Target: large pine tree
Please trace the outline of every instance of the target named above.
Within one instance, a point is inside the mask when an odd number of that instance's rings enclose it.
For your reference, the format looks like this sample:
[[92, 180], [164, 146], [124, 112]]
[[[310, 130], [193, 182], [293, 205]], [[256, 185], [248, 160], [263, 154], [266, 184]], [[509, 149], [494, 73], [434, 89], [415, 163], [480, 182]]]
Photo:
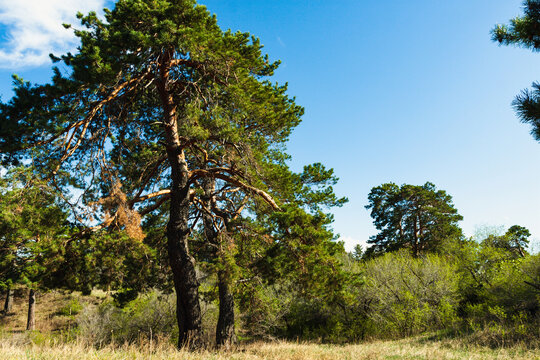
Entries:
[[[217, 24], [216, 18], [193, 0], [119, 0], [112, 11], [105, 10], [105, 21], [94, 14], [79, 15], [83, 27], [74, 31], [81, 41], [77, 52], [52, 59], [63, 64], [55, 69], [51, 84], [33, 85], [17, 78], [14, 97], [0, 108], [0, 144], [5, 161], [14, 161], [31, 156], [58, 189], [68, 198], [70, 194], [82, 194], [80, 203], [71, 203], [76, 219], [97, 230], [113, 225], [137, 234], [141, 217], [168, 206], [167, 247], [177, 295], [177, 313], [179, 328], [179, 346], [189, 345], [196, 347], [201, 346], [201, 317], [195, 261], [190, 251], [189, 236], [202, 214], [193, 204], [201, 193], [200, 184], [203, 178], [213, 179], [222, 190], [236, 190], [261, 199], [271, 208], [279, 209], [278, 201], [271, 196], [273, 176], [266, 171], [271, 163], [284, 163], [281, 147], [303, 112], [286, 93], [286, 87], [270, 83], [267, 79], [279, 65], [262, 54], [259, 40], [246, 33], [222, 31]], [[102, 222], [97, 224], [84, 214], [92, 204], [102, 211]]]

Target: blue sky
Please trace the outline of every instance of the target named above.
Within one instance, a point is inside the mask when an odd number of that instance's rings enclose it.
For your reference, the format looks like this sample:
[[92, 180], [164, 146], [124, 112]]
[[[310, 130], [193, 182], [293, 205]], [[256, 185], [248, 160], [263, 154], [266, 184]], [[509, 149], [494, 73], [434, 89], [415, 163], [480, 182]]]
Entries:
[[[217, 16], [221, 27], [250, 32], [260, 38], [271, 58], [283, 60], [274, 80], [289, 83], [291, 93], [306, 110], [302, 123], [292, 135], [287, 151], [293, 156], [292, 167], [299, 170], [305, 163], [320, 162], [334, 169], [340, 180], [335, 191], [351, 200], [344, 207], [335, 211], [335, 228], [350, 249], [376, 233], [365, 205], [371, 188], [385, 182], [420, 184], [430, 181], [453, 196], [455, 205], [464, 218], [461, 224], [467, 235], [472, 236], [479, 227], [521, 225], [529, 228], [537, 242], [540, 238], [540, 144], [532, 140], [527, 126], [519, 123], [510, 105], [515, 95], [536, 80], [540, 81], [539, 54], [513, 47], [501, 47], [490, 41], [490, 28], [521, 13], [521, 0], [432, 1], [424, 0], [399, 1], [305, 0], [286, 1], [200, 0]], [[63, 29], [52, 27], [57, 22], [75, 22], [68, 17], [72, 9], [99, 9], [106, 3], [102, 0], [83, 1], [27, 0], [16, 6], [11, 0], [0, 0], [0, 93], [4, 101], [10, 98], [11, 73], [16, 73], [33, 82], [45, 82], [50, 77], [49, 62], [41, 63], [37, 60], [25, 65], [23, 46], [33, 47], [32, 54], [60, 53], [73, 48], [70, 38], [62, 34]], [[38, 30], [43, 36], [37, 44], [28, 39], [45, 14], [50, 18]]]

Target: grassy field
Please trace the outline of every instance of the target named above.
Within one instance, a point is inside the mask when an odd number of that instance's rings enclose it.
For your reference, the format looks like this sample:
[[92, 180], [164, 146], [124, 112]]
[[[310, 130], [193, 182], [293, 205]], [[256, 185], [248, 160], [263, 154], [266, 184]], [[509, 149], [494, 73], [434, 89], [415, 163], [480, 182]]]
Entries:
[[[24, 292], [19, 294], [12, 313], [8, 316], [0, 317], [0, 360], [25, 359], [47, 360], [58, 359], [118, 360], [123, 359], [166, 359], [205, 360], [236, 359], [240, 360], [269, 359], [273, 360], [288, 359], [294, 360], [325, 359], [525, 359], [540, 359], [540, 350], [533, 350], [518, 346], [494, 349], [472, 345], [463, 339], [433, 339], [425, 336], [393, 341], [376, 341], [344, 346], [279, 342], [262, 342], [242, 345], [231, 351], [219, 351], [209, 350], [192, 353], [178, 350], [166, 339], [150, 341], [142, 339], [137, 345], [111, 346], [97, 349], [85, 343], [83, 339], [72, 338], [66, 342], [66, 335], [71, 333], [65, 330], [76, 325], [73, 317], [66, 313], [65, 309], [70, 300], [70, 296], [57, 293], [42, 294], [38, 297], [36, 316], [36, 332], [24, 332], [26, 321], [26, 301]], [[99, 303], [103, 294], [78, 298], [84, 304]]]
[[322, 359], [500, 359], [540, 359], [540, 351], [517, 348], [503, 349], [494, 349], [475, 347], [467, 347], [457, 341], [427, 341], [423, 338], [418, 338], [395, 341], [378, 341], [361, 344], [340, 346], [335, 345], [301, 344], [280, 342], [272, 343], [257, 343], [241, 346], [231, 351], [203, 351], [192, 353], [177, 350], [171, 345], [167, 344], [155, 345], [149, 343], [112, 348], [95, 349], [78, 343], [60, 344], [42, 343], [38, 345], [32, 342], [29, 336], [20, 336], [10, 340], [4, 339], [0, 344], [0, 358], [5, 360], [18, 359], [38, 359], [42, 360], [63, 359], [114, 360], [127, 359], [166, 359], [205, 360], [236, 359], [243, 360], [268, 359], [277, 360], [282, 359], [299, 360]]

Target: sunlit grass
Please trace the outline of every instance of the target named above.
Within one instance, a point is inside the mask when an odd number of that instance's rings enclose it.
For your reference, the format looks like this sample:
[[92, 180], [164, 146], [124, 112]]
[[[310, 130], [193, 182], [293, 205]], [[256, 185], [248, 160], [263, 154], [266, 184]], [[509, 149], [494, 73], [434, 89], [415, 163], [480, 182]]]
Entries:
[[439, 359], [540, 359], [540, 351], [527, 349], [519, 347], [496, 349], [466, 345], [459, 340], [427, 341], [423, 338], [417, 338], [394, 341], [377, 341], [345, 346], [280, 342], [256, 343], [241, 346], [231, 351], [206, 350], [195, 352], [179, 351], [167, 341], [155, 343], [143, 342], [143, 343], [98, 349], [85, 345], [81, 342], [63, 343], [56, 343], [49, 339], [36, 344], [32, 339], [32, 335], [20, 334], [11, 338], [5, 338], [0, 344], [0, 358], [8, 360], [15, 359], [41, 359], [45, 360], [60, 359], [90, 359], [94, 360], [117, 359], [183, 359], [187, 360], [256, 359], [270, 359], [274, 360], [285, 359], [295, 360], [326, 359]]

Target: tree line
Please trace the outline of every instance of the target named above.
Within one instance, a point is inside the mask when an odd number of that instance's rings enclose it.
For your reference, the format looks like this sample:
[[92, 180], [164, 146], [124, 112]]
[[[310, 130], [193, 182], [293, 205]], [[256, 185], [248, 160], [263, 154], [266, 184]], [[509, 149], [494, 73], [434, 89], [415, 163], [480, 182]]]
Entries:
[[[517, 225], [478, 242], [465, 238], [457, 223], [462, 219], [448, 194], [429, 182], [420, 186], [388, 183], [372, 188], [367, 200], [378, 234], [369, 239], [370, 248], [348, 254], [331, 230], [331, 209], [347, 202], [332, 190], [338, 180], [332, 170], [319, 163], [308, 165], [299, 173], [290, 170], [285, 145], [292, 130], [300, 123], [303, 111], [284, 86], [269, 81], [280, 64], [264, 54], [259, 40], [248, 33], [223, 31], [206, 8], [191, 0], [119, 0], [102, 20], [94, 13], [78, 15], [82, 26], [73, 30], [81, 43], [76, 53], [50, 57], [56, 64], [50, 84], [33, 84], [14, 76], [14, 97], [0, 106], [0, 158], [7, 171], [0, 184], [0, 284], [6, 292], [5, 313], [10, 312], [10, 293], [17, 283], [30, 288], [29, 304], [34, 304], [36, 290], [64, 289], [88, 292], [97, 287], [113, 291], [116, 304], [121, 307], [136, 298], [137, 294], [154, 288], [175, 292], [179, 347], [197, 348], [203, 346], [201, 298], [213, 298], [220, 305], [214, 340], [219, 347], [235, 344], [239, 310], [245, 331], [253, 336], [318, 337], [339, 341], [387, 335], [404, 336], [426, 330], [476, 324], [501, 313], [514, 324], [538, 317], [539, 256], [527, 254], [529, 230]], [[536, 48], [534, 36], [540, 16], [538, 1], [526, 1], [526, 15], [492, 31], [494, 40]], [[522, 119], [537, 128], [537, 93], [525, 91], [514, 103]], [[519, 299], [498, 293], [504, 286], [519, 286]], [[201, 293], [201, 283], [215, 282], [215, 290]], [[28, 329], [33, 329], [33, 306], [29, 306]], [[510, 275], [523, 280], [512, 284]]]

